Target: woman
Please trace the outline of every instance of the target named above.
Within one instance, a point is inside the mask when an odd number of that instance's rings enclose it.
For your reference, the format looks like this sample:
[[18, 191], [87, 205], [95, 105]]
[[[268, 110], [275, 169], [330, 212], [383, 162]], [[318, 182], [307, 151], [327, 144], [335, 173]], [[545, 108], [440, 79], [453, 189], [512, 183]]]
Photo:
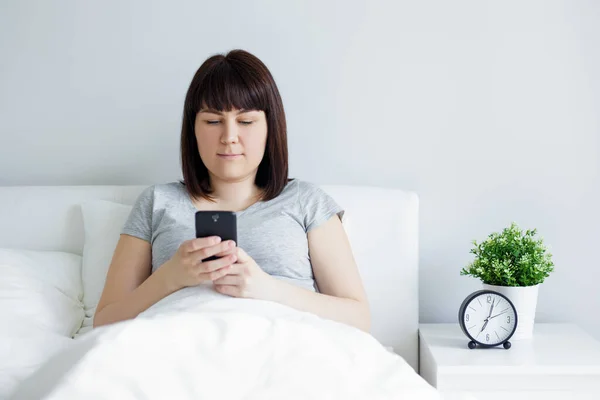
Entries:
[[[183, 288], [212, 283], [212, 290], [224, 295], [273, 301], [369, 331], [370, 317], [365, 293], [341, 220], [343, 212], [334, 200], [316, 186], [302, 181], [288, 179], [288, 160], [285, 113], [279, 92], [270, 72], [259, 59], [245, 51], [236, 50], [224, 55], [216, 55], [205, 61], [195, 74], [185, 98], [181, 139], [181, 154], [183, 181], [149, 187], [139, 196], [123, 229], [110, 266], [105, 286], [95, 314], [94, 327], [133, 318], [167, 296]], [[194, 213], [198, 210], [227, 210], [236, 212], [238, 223], [238, 244], [215, 237], [195, 238]], [[216, 260], [202, 262], [211, 255], [219, 256]]]

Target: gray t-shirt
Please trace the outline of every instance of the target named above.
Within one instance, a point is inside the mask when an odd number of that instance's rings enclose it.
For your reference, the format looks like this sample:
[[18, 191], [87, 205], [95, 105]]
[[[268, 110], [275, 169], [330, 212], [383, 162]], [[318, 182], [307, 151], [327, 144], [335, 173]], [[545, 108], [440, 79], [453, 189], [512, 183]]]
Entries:
[[[289, 182], [280, 195], [270, 201], [260, 201], [241, 211], [237, 212], [238, 246], [245, 250], [265, 272], [273, 276], [313, 291], [317, 290], [315, 283], [309, 254], [307, 233], [335, 215], [343, 216], [343, 210], [329, 195], [316, 185], [295, 179]], [[152, 268], [153, 272], [172, 257], [182, 242], [195, 238], [195, 219], [194, 215], [197, 210], [183, 185], [178, 182], [154, 185], [144, 190], [137, 199], [121, 233], [144, 239], [152, 245]]]

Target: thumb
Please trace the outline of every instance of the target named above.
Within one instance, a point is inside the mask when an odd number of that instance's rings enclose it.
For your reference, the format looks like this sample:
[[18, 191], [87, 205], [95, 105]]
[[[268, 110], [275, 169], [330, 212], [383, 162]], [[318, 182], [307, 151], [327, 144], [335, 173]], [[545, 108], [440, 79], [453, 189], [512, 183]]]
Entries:
[[238, 247], [237, 250], [237, 263], [244, 263], [250, 260], [251, 260], [251, 258], [243, 249]]

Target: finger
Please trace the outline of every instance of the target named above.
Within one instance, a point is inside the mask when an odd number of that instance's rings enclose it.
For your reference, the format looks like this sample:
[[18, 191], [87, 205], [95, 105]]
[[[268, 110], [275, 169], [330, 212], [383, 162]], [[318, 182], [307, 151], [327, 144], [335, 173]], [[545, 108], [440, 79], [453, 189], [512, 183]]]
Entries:
[[230, 266], [226, 266], [219, 269], [210, 272], [202, 273], [198, 274], [201, 281], [206, 281], [210, 280], [213, 281], [218, 279], [226, 275], [229, 271]]
[[235, 242], [231, 241], [225, 241], [220, 243], [203, 248], [193, 252], [191, 256], [199, 262], [205, 259], [218, 254], [226, 251], [230, 251], [235, 249]]
[[237, 286], [231, 285], [215, 285], [215, 290], [220, 293], [234, 297], [240, 297], [239, 294], [240, 294], [239, 289]]
[[233, 264], [236, 262], [236, 255], [229, 255], [227, 256], [210, 261], [200, 263], [199, 268], [200, 266], [200, 272], [203, 273], [211, 272]]
[[240, 275], [243, 273], [245, 265], [240, 263], [237, 260], [236, 262], [232, 263], [229, 269], [229, 274], [234, 275]]
[[244, 263], [250, 260], [251, 259], [250, 257], [242, 248], [238, 247], [237, 248], [237, 254], [238, 258], [237, 258], [239, 263]]
[[241, 276], [228, 273], [222, 277], [215, 280], [212, 282], [216, 285], [232, 285], [239, 286], [241, 282]]
[[232, 248], [223, 252], [219, 253], [214, 256], [218, 257], [223, 257], [229, 255], [238, 253], [235, 247]]
[[210, 237], [198, 238], [186, 241], [182, 245], [184, 251], [189, 252], [193, 252], [199, 250], [203, 248], [217, 244], [221, 242], [221, 238], [216, 236], [212, 236]]

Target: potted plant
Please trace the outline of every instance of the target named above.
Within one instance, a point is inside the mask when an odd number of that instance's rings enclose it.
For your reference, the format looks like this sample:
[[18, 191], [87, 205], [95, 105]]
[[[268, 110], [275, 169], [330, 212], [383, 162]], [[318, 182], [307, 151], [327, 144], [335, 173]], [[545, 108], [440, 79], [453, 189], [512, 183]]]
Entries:
[[527, 339], [532, 338], [539, 287], [554, 269], [552, 257], [542, 239], [536, 237], [537, 230], [527, 230], [523, 232], [514, 222], [500, 233], [492, 233], [482, 242], [472, 241], [474, 246], [469, 253], [475, 254], [475, 259], [466, 267], [461, 270], [460, 274], [479, 278], [483, 283], [484, 289], [493, 290], [507, 296], [514, 305], [517, 311], [518, 321], [517, 330], [511, 340]]

